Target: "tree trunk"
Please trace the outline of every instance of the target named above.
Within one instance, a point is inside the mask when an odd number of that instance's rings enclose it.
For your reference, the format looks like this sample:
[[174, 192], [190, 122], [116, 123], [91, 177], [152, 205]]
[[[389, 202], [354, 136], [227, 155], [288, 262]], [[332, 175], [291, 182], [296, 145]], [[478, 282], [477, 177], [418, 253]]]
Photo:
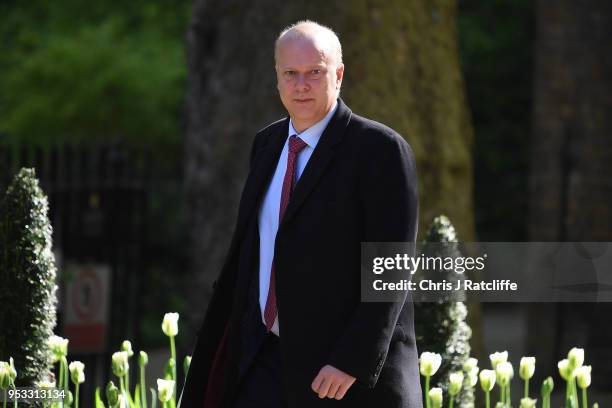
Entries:
[[[578, 2], [571, 0], [552, 2], [538, 1], [534, 108], [530, 181], [530, 213], [529, 234], [531, 241], [610, 241], [612, 237], [612, 185], [609, 180], [612, 169], [612, 97], [612, 57], [610, 51], [612, 40], [612, 4], [605, 0], [593, 0]], [[587, 364], [612, 361], [612, 351], [609, 346], [612, 336], [611, 326], [602, 319], [609, 319], [612, 309], [605, 303], [535, 305], [532, 313], [530, 349], [538, 354], [538, 363], [548, 370], [556, 370], [556, 361], [561, 360], [572, 346], [586, 347]], [[593, 386], [604, 386], [605, 379], [609, 388], [612, 370], [607, 363], [594, 367]], [[547, 344], [542, 344], [543, 334]]]
[[232, 0], [196, 0], [194, 4], [192, 20], [187, 37], [189, 72], [187, 99], [188, 118], [185, 149], [185, 174], [190, 232], [190, 250], [193, 269], [192, 277], [187, 287], [190, 291], [189, 304], [196, 309], [191, 322], [199, 324], [210, 290], [211, 281], [218, 275], [234, 223], [240, 190], [246, 174], [249, 149], [256, 131], [270, 122], [286, 115], [277, 95], [272, 44], [283, 27], [302, 19], [311, 19], [330, 26], [337, 32], [343, 45], [345, 72], [342, 96], [354, 112], [386, 124], [401, 133], [414, 149], [417, 160], [420, 198], [420, 232], [440, 213], [448, 215], [458, 231], [461, 240], [475, 239], [472, 196], [471, 127], [459, 62], [456, 21], [457, 6], [454, 1], [361, 1], [318, 0], [288, 3], [270, 0], [251, 2]]

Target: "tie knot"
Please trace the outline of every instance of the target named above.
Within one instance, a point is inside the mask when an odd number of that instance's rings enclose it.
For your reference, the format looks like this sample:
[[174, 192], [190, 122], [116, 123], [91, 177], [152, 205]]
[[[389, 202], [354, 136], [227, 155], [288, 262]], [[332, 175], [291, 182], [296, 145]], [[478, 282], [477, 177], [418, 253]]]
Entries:
[[307, 145], [302, 139], [294, 135], [292, 135], [289, 139], [289, 149], [290, 153], [295, 153], [295, 154], [299, 153], [302, 149], [306, 147]]

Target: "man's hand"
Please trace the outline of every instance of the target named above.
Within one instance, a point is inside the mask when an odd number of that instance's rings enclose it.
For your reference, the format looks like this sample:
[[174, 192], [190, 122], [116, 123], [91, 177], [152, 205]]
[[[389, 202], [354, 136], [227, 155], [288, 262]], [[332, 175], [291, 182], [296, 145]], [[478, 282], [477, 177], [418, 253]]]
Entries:
[[330, 365], [326, 365], [321, 369], [311, 385], [312, 390], [319, 395], [319, 398], [334, 398], [338, 400], [342, 399], [348, 390], [356, 380], [356, 378], [351, 376], [336, 368]]

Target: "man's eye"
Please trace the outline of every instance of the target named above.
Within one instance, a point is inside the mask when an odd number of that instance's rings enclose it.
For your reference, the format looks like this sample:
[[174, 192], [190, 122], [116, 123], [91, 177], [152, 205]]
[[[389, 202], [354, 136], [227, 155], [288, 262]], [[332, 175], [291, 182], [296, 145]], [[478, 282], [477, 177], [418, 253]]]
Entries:
[[290, 77], [295, 75], [295, 71], [285, 71], [285, 75], [287, 76], [291, 76]]
[[312, 70], [312, 73], [316, 75], [320, 74], [321, 72], [321, 70], [319, 69], [316, 69]]

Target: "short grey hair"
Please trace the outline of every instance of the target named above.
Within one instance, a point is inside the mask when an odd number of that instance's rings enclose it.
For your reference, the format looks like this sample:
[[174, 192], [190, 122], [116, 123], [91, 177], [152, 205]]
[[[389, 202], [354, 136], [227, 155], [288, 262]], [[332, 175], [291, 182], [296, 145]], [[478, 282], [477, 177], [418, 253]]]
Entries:
[[297, 38], [312, 38], [311, 34], [313, 33], [322, 34], [324, 38], [327, 50], [325, 50], [331, 54], [327, 56], [330, 56], [334, 58], [337, 64], [342, 64], [342, 49], [340, 41], [336, 33], [330, 28], [311, 20], [301, 20], [283, 29], [277, 38], [275, 42], [274, 52], [275, 62], [277, 58], [278, 48], [281, 41], [288, 38], [296, 39]]

